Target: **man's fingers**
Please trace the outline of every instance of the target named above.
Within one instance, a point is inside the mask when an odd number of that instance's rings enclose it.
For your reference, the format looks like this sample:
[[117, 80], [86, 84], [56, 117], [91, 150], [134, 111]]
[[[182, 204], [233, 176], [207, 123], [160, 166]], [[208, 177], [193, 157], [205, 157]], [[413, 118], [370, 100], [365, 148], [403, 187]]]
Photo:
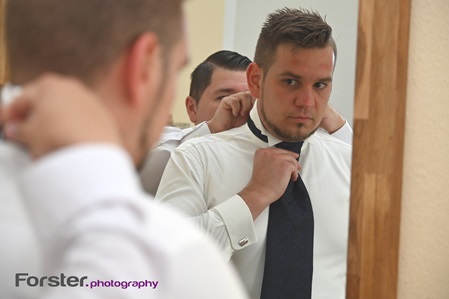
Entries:
[[299, 176], [298, 172], [299, 171], [295, 170], [292, 172], [291, 179], [293, 181], [297, 181], [297, 180]]
[[291, 156], [287, 159], [289, 159], [289, 162], [291, 162], [291, 179], [292, 181], [296, 181], [298, 179], [299, 175], [299, 171], [301, 167], [299, 163], [294, 156]]
[[30, 99], [24, 95], [21, 95], [18, 97], [12, 102], [5, 107], [3, 107], [3, 117], [5, 122], [18, 122], [23, 121], [28, 118], [29, 115], [32, 109], [32, 105], [33, 105], [32, 101], [28, 100]]
[[6, 123], [3, 128], [3, 132], [6, 138], [10, 140], [15, 140], [16, 136], [17, 124], [14, 122], [8, 122], [10, 123]]
[[233, 116], [235, 117], [248, 115], [254, 104], [255, 100], [251, 95], [249, 91], [244, 91], [246, 92], [241, 92], [225, 97], [222, 101], [222, 105], [227, 105], [222, 108], [226, 109], [226, 106], [231, 110]]
[[4, 128], [3, 128], [6, 139], [19, 143], [24, 144], [26, 145], [28, 140], [29, 140], [27, 132], [27, 123], [21, 122], [12, 121], [10, 122], [5, 123]]
[[248, 115], [252, 108], [255, 102], [255, 98], [252, 97], [250, 93], [251, 92], [245, 92], [242, 96], [242, 98], [241, 102], [242, 108], [240, 114], [241, 116], [245, 116]]
[[228, 104], [231, 108], [232, 113], [234, 117], [237, 117], [240, 113], [241, 107], [241, 103], [239, 98], [235, 96], [230, 96], [228, 97], [227, 98], [227, 102]]
[[291, 178], [289, 178], [293, 181], [295, 181], [298, 179], [299, 175], [299, 171], [301, 170], [301, 166], [297, 160], [299, 158], [299, 154], [291, 151], [279, 148], [273, 148], [271, 149], [275, 154], [284, 156], [284, 159], [288, 161], [290, 170], [291, 168]]
[[279, 148], [274, 148], [276, 147], [269, 149], [272, 150], [274, 153], [286, 155], [293, 157], [295, 160], [299, 158], [299, 154], [285, 149]]
[[295, 165], [294, 170], [293, 170], [291, 179], [292, 181], [296, 181], [299, 177], [299, 172], [302, 168], [299, 162], [295, 161]]
[[238, 98], [240, 106], [239, 114], [242, 116], [244, 116], [248, 115], [254, 104], [255, 100], [251, 95], [249, 91], [243, 91], [245, 92], [240, 92], [233, 95], [236, 98]]
[[25, 94], [23, 93], [18, 96], [12, 101], [8, 104], [2, 108], [2, 122], [4, 122], [4, 127], [3, 129], [5, 137], [9, 140], [21, 143], [24, 143], [27, 138], [26, 131], [26, 127], [32, 112], [34, 102]]

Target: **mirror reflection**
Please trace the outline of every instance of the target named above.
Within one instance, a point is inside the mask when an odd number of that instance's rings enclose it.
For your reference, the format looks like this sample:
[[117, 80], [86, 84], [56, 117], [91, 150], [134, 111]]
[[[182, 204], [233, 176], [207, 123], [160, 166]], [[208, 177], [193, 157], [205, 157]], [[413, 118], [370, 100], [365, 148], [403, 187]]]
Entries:
[[[266, 147], [256, 140], [254, 145], [249, 141], [254, 135], [274, 148], [277, 141], [296, 141], [287, 123], [272, 117], [282, 115], [283, 95], [274, 92], [277, 80], [300, 86], [297, 90], [299, 101], [304, 99], [301, 93], [310, 81], [315, 84], [327, 83], [325, 78], [332, 77], [332, 93], [327, 94], [334, 114], [343, 118], [343, 124], [336, 115], [329, 127], [324, 122], [316, 135], [305, 140], [301, 150], [299, 177], [303, 182], [310, 198], [314, 218], [313, 271], [313, 283], [309, 287], [314, 299], [330, 296], [344, 299], [349, 202], [350, 160], [350, 145], [353, 132], [345, 133], [346, 127], [351, 125], [354, 90], [356, 34], [358, 1], [347, 1], [338, 5], [330, 1], [311, 2], [303, 1], [300, 5], [318, 12], [331, 25], [338, 52], [336, 63], [332, 65], [328, 76], [318, 72], [324, 63], [319, 54], [304, 52], [277, 44], [272, 35], [270, 43], [264, 44], [260, 40], [259, 34], [268, 14], [285, 6], [297, 8], [298, 4], [291, 1], [263, 3], [259, 1], [224, 1], [225, 10], [223, 36], [215, 37], [223, 40], [223, 48], [232, 50], [234, 55], [240, 54], [255, 60], [256, 64], [250, 64], [245, 77], [242, 68], [233, 70], [214, 61], [214, 54], [204, 61], [204, 56], [191, 76], [192, 80], [189, 91], [177, 92], [189, 95], [185, 101], [189, 120], [201, 128], [201, 121], [213, 118], [210, 112], [219, 109], [217, 98], [222, 102], [225, 97], [245, 90], [245, 79], [252, 96], [257, 99], [254, 110], [250, 114], [249, 124], [229, 132], [190, 141], [172, 153], [156, 195], [156, 200], [183, 211], [219, 243], [226, 256], [236, 267], [251, 298], [277, 297], [282, 298], [286, 294], [276, 292], [267, 273], [280, 268], [285, 276], [277, 275], [276, 285], [289, 293], [287, 280], [307, 274], [296, 274], [297, 266], [288, 258], [290, 268], [283, 264], [282, 258], [272, 258], [270, 251], [278, 251], [282, 255], [288, 255], [271, 242], [271, 234], [277, 243], [294, 245], [295, 241], [282, 243], [282, 234], [272, 230], [271, 219], [276, 219], [273, 202], [264, 203], [256, 210], [246, 187], [255, 188], [261, 197], [265, 197], [264, 187], [274, 190], [276, 185], [269, 185], [265, 177], [259, 181], [262, 186], [256, 187], [253, 181], [266, 165], [272, 173], [276, 172], [276, 159], [270, 156], [264, 161], [255, 150]], [[210, 84], [204, 87], [204, 93], [194, 96], [196, 71], [205, 63], [212, 65]], [[258, 66], [256, 45], [259, 41], [261, 50], [274, 45], [276, 50], [268, 55], [273, 58], [273, 68]], [[190, 18], [204, 26], [192, 28], [192, 35], [211, 36], [204, 27], [205, 20], [199, 11], [192, 9]], [[342, 147], [328, 147], [326, 153], [320, 152], [314, 139], [317, 135], [323, 146], [334, 141]], [[270, 103], [270, 96], [280, 100], [275, 105]], [[282, 194], [276, 194], [276, 204], [282, 200]], [[296, 289], [289, 292], [308, 294], [303, 290]], [[174, 115], [175, 123], [182, 119], [179, 114]], [[149, 160], [162, 161], [155, 154]], [[239, 206], [228, 206], [236, 201], [243, 204]], [[288, 213], [286, 208], [281, 215], [288, 219]], [[206, 111], [210, 113], [208, 117], [200, 118]], [[313, 104], [319, 106], [319, 95]], [[289, 236], [304, 234], [298, 231]], [[324, 47], [316, 46], [317, 53]], [[222, 87], [222, 93], [213, 96]], [[304, 222], [297, 227], [308, 226]], [[310, 217], [302, 215], [293, 218]], [[296, 111], [293, 106], [288, 111]], [[223, 14], [219, 9], [217, 15]], [[196, 52], [193, 44], [192, 52]]]

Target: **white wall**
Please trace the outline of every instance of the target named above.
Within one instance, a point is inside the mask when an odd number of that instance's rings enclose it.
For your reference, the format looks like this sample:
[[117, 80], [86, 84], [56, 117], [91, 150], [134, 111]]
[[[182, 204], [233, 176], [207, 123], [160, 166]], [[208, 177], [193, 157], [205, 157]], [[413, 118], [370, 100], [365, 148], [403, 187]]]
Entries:
[[224, 48], [234, 50], [253, 59], [256, 42], [263, 23], [267, 15], [272, 12], [285, 6], [292, 7], [299, 7], [316, 10], [325, 17], [333, 29], [333, 34], [337, 44], [338, 52], [337, 66], [335, 71], [333, 91], [330, 102], [352, 123], [353, 114], [354, 92], [357, 26], [358, 0], [278, 0], [274, 1], [268, 0], [263, 1], [259, 0], [226, 0], [225, 24], [224, 33]]

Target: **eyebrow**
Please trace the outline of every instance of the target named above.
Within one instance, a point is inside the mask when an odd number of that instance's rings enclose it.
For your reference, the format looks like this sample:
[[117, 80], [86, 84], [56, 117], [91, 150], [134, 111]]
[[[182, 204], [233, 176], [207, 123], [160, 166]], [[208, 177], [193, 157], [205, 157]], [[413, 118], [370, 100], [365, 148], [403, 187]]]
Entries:
[[217, 90], [216, 91], [215, 89], [214, 94], [224, 93], [228, 93], [233, 94], [237, 92], [235, 89], [229, 88], [222, 88]]
[[[278, 76], [285, 77], [291, 77], [295, 79], [302, 79], [303, 77], [299, 75], [297, 75], [291, 72], [287, 71], [287, 72], [282, 73]], [[332, 82], [332, 77], [324, 77], [326, 78], [322, 78], [318, 80], [316, 81], [318, 82]]]

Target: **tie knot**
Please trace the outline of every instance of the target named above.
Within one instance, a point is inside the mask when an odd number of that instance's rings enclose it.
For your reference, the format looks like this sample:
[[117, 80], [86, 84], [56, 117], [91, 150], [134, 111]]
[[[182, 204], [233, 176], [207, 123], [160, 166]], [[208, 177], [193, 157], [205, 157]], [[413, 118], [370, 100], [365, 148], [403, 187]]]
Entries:
[[303, 145], [303, 141], [297, 142], [288, 142], [284, 141], [277, 144], [276, 145], [277, 148], [285, 149], [296, 153], [300, 154], [302, 145]]

